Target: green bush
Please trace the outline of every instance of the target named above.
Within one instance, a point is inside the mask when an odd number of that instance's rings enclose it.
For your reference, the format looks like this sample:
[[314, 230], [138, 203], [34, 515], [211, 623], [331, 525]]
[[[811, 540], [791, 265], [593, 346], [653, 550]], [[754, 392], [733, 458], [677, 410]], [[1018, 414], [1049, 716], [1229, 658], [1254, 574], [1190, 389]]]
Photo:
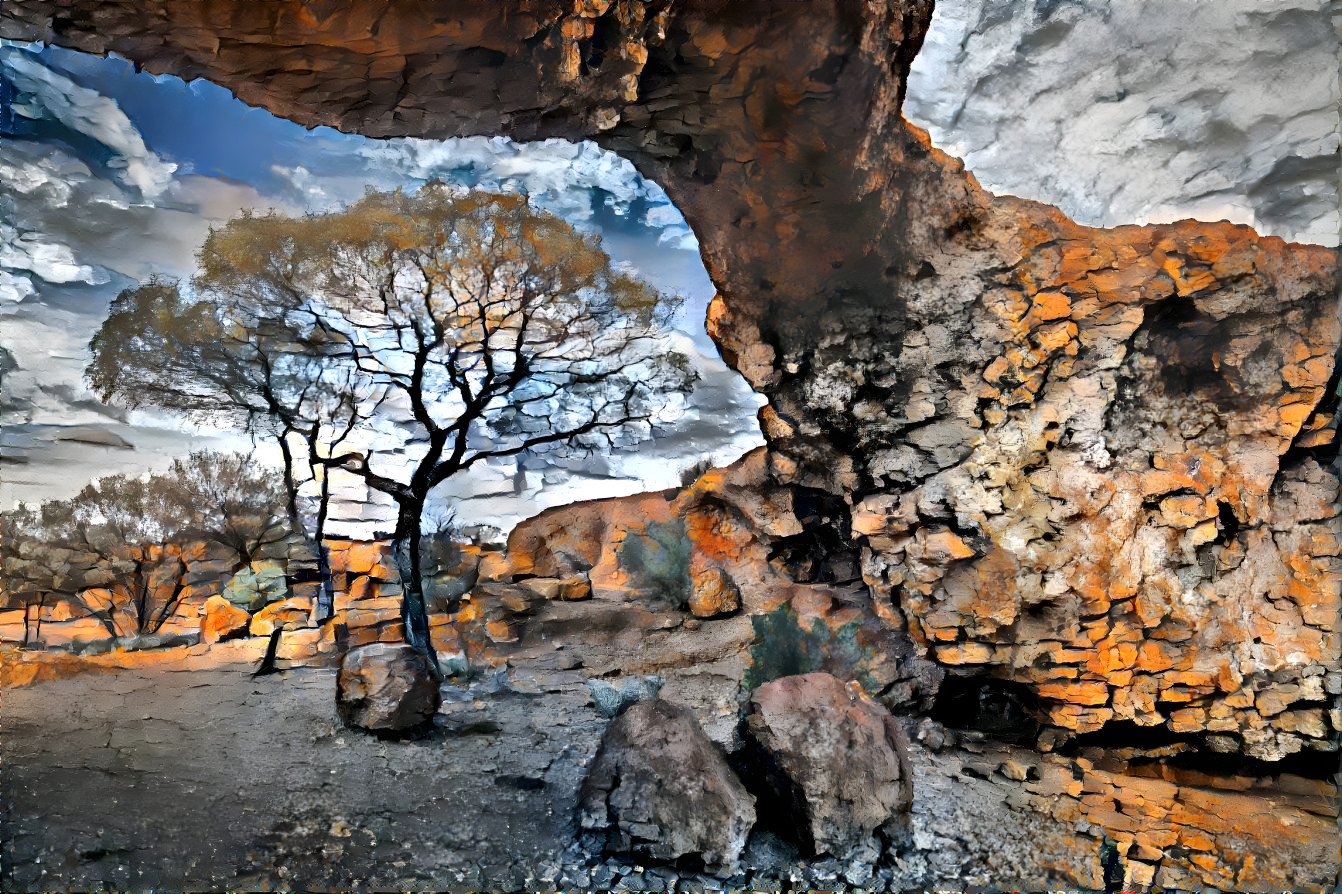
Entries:
[[875, 656], [871, 647], [860, 644], [858, 637], [860, 622], [854, 620], [833, 631], [819, 618], [814, 619], [809, 630], [802, 626], [801, 620], [790, 604], [784, 604], [770, 613], [751, 617], [755, 643], [751, 647], [751, 664], [746, 673], [744, 686], [750, 690], [778, 678], [820, 671], [825, 671], [839, 678], [856, 680], [870, 692], [874, 692], [877, 686], [868, 669]]
[[683, 519], [677, 518], [666, 523], [648, 523], [643, 534], [627, 533], [621, 549], [621, 566], [641, 582], [644, 591], [675, 609], [682, 610], [688, 605], [692, 586], [689, 568], [692, 545]]

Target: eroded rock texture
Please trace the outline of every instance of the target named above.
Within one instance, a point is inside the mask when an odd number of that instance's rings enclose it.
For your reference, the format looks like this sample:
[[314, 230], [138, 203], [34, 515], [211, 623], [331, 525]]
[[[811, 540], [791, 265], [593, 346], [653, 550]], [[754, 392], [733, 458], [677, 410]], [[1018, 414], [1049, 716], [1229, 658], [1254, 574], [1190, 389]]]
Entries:
[[785, 826], [791, 824], [812, 853], [846, 856], [863, 845], [877, 829], [897, 834], [912, 802], [911, 774], [904, 735], [889, 712], [874, 702], [855, 682], [846, 684], [826, 672], [783, 677], [765, 684], [751, 694], [746, 721], [749, 745], [762, 790], [770, 796], [772, 820]]
[[610, 848], [670, 862], [691, 855], [714, 867], [735, 867], [756, 817], [755, 799], [733, 774], [721, 752], [704, 733], [692, 711], [667, 701], [653, 700], [632, 705], [606, 731], [589, 774], [580, 791], [581, 828], [598, 832]]
[[[1338, 346], [1335, 252], [1258, 237], [1246, 227], [1190, 223], [1093, 231], [1040, 204], [992, 195], [899, 115], [904, 81], [931, 12], [927, 0], [807, 3], [560, 0], [483, 4], [460, 2], [41, 2], [6, 5], [1, 34], [126, 56], [152, 70], [207, 77], [284, 116], [376, 136], [494, 134], [590, 138], [625, 155], [665, 187], [695, 231], [718, 292], [707, 321], [725, 356], [770, 402], [761, 414], [773, 478], [807, 514], [809, 542], [859, 556], [873, 622], [907, 633], [924, 653], [955, 672], [1019, 683], [1051, 730], [1040, 741], [1047, 748], [1074, 734], [1156, 727], [1205, 748], [1274, 761], [1304, 749], [1336, 749], [1339, 715], [1338, 481], [1333, 469], [1333, 358]], [[825, 555], [782, 567], [801, 582], [815, 581]], [[706, 613], [731, 603], [710, 581], [697, 596]]]

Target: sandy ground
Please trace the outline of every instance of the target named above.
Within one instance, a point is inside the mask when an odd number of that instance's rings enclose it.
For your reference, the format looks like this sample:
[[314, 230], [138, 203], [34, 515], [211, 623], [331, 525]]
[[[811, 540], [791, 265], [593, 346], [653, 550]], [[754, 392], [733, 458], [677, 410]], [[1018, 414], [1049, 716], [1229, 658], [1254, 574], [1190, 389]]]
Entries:
[[[646, 875], [634, 865], [587, 866], [575, 846], [575, 792], [608, 721], [597, 713], [585, 686], [591, 670], [532, 665], [479, 676], [462, 689], [447, 683], [437, 731], [412, 740], [387, 741], [341, 728], [334, 713], [335, 671], [305, 667], [253, 680], [263, 639], [151, 657], [149, 665], [44, 680], [5, 690], [0, 708], [0, 794], [3, 798], [1, 888], [5, 891], [96, 890], [475, 890], [627, 887], [663, 890], [678, 877]], [[1097, 879], [1097, 841], [1037, 813], [1012, 808], [999, 785], [954, 771], [952, 753], [931, 754], [914, 744], [915, 799], [910, 845], [862, 888], [933, 889], [997, 882], [1071, 879]], [[808, 863], [771, 836], [757, 837], [746, 856], [758, 869], [750, 878], [722, 879], [722, 886], [782, 887], [791, 877], [826, 887], [845, 886], [845, 866]], [[680, 877], [682, 891], [711, 887], [703, 878]]]

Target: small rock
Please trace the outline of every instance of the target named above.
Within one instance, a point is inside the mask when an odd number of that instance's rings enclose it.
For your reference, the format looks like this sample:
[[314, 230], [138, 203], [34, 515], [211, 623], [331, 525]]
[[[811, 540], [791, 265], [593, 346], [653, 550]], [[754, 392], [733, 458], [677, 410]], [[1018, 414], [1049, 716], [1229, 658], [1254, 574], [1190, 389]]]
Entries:
[[911, 773], [903, 734], [893, 717], [854, 683], [846, 684], [827, 673], [813, 673], [774, 680], [751, 693], [746, 724], [747, 754], [757, 792], [811, 852], [846, 857], [868, 842], [874, 832], [896, 833], [905, 822], [912, 802]]
[[560, 581], [552, 578], [532, 578], [518, 582], [519, 587], [529, 591], [544, 600], [552, 600], [558, 598], [560, 587]]
[[693, 584], [687, 607], [697, 618], [708, 618], [734, 611], [740, 607], [739, 591], [730, 579], [720, 568], [707, 568], [693, 576]]
[[931, 718], [924, 718], [919, 725], [916, 734], [917, 741], [930, 751], [937, 752], [945, 748], [950, 742], [947, 730], [942, 724]]
[[410, 729], [431, 720], [440, 702], [438, 683], [426, 658], [411, 646], [401, 643], [374, 643], [351, 650], [345, 655], [338, 676], [337, 708], [341, 718], [347, 725], [372, 730], [396, 731]]
[[706, 865], [729, 868], [738, 862], [755, 818], [754, 799], [732, 772], [720, 750], [708, 738], [689, 709], [660, 700], [638, 702], [618, 717], [606, 731], [588, 776], [581, 787], [579, 819], [582, 829], [605, 834], [607, 849], [665, 861], [696, 854]]
[[592, 594], [590, 581], [586, 575], [580, 575], [559, 581], [559, 586], [557, 592], [557, 599], [564, 601], [579, 601], [590, 598]]
[[656, 676], [626, 679], [618, 689], [612, 684], [604, 680], [588, 679], [587, 686], [599, 713], [606, 717], [615, 717], [636, 702], [657, 699], [664, 682], [663, 678]]
[[292, 597], [266, 606], [252, 616], [249, 626], [249, 631], [252, 636], [269, 636], [275, 629], [286, 630], [309, 626], [309, 619], [312, 609], [312, 600], [304, 597]]
[[215, 595], [206, 600], [201, 625], [201, 642], [212, 643], [247, 633], [250, 618], [248, 612], [235, 606], [221, 596]]

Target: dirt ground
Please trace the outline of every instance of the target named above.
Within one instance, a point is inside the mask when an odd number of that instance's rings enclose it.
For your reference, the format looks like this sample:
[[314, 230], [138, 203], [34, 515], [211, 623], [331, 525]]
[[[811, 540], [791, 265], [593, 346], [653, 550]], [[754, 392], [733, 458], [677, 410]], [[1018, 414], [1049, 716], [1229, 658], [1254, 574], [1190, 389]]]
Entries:
[[587, 703], [586, 689], [578, 678], [568, 690], [529, 694], [482, 679], [469, 692], [449, 686], [439, 732], [409, 741], [385, 741], [341, 729], [334, 714], [334, 670], [304, 668], [255, 679], [249, 675], [261, 653], [246, 641], [179, 665], [46, 681], [4, 692], [0, 712], [4, 851], [0, 887], [9, 892], [72, 888], [250, 890], [272, 886], [334, 888], [537, 887], [536, 871], [559, 860], [559, 850], [572, 839], [572, 805], [581, 767], [593, 753], [605, 722]]
[[587, 693], [588, 668], [563, 669], [568, 662], [540, 662], [479, 675], [463, 686], [444, 684], [445, 702], [434, 733], [398, 742], [343, 730], [334, 713], [335, 671], [306, 667], [254, 679], [263, 639], [186, 650], [113, 672], [84, 672], [7, 688], [0, 703], [1, 889], [8, 891], [96, 890], [529, 890], [582, 887], [648, 890], [807, 886], [902, 890], [1052, 880], [1098, 881], [1098, 840], [1085, 831], [1009, 804], [1000, 783], [959, 772], [953, 750], [934, 754], [913, 743], [915, 802], [908, 845], [883, 857], [881, 874], [855, 864], [809, 862], [771, 835], [755, 836], [747, 853], [748, 875], [717, 880], [582, 853], [575, 840], [575, 793], [606, 724]]

